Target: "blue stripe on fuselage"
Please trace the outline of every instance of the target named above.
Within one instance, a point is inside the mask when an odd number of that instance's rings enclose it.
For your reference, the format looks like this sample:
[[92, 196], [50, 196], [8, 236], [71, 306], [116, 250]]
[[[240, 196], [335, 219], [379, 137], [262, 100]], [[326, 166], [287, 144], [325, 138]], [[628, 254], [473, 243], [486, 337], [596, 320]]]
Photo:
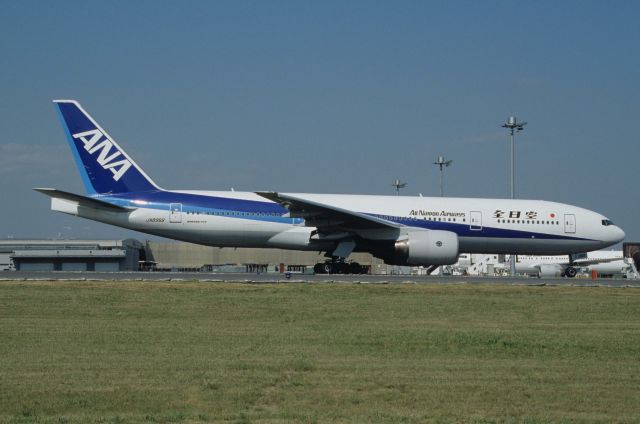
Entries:
[[[485, 226], [478, 230], [471, 230], [469, 223], [461, 223], [438, 221], [423, 220], [403, 217], [391, 217], [390, 221], [410, 227], [414, 227], [426, 229], [450, 231], [455, 233], [460, 237], [515, 238], [525, 239], [566, 240], [589, 240], [582, 238], [558, 235], [538, 232], [508, 229]], [[387, 219], [384, 215], [368, 214], [380, 218]]]
[[182, 213], [195, 213], [219, 215], [252, 220], [282, 223], [302, 223], [303, 219], [283, 217], [288, 214], [288, 210], [276, 203], [264, 201], [257, 201], [187, 193], [179, 193], [167, 191], [150, 191], [148, 192], [133, 192], [94, 196], [100, 199], [120, 206], [131, 207], [141, 207], [158, 210], [169, 211], [169, 204], [182, 204]]
[[139, 206], [133, 201], [144, 201], [165, 206], [172, 203], [182, 203], [184, 207], [189, 207], [244, 212], [280, 213], [284, 214], [288, 212], [285, 208], [276, 203], [265, 201], [257, 201], [187, 193], [180, 193], [168, 191], [151, 191], [149, 192], [137, 192], [121, 193], [100, 197], [102, 200], [119, 199], [129, 202], [126, 206]]
[[[139, 207], [167, 211], [172, 203], [182, 203], [182, 211], [186, 213], [195, 213], [212, 214], [252, 220], [282, 223], [302, 223], [304, 219], [283, 217], [289, 213], [287, 209], [276, 203], [272, 202], [229, 198], [225, 197], [173, 192], [172, 191], [156, 191], [119, 193], [112, 195], [98, 195], [93, 197], [121, 206], [130, 207]], [[437, 230], [451, 231], [462, 237], [515, 238], [525, 239], [566, 240], [588, 240], [588, 239], [537, 232], [499, 228], [483, 226], [481, 230], [471, 230], [469, 223], [460, 223], [424, 220], [402, 217], [389, 217], [388, 215], [368, 214], [372, 216], [410, 227]]]

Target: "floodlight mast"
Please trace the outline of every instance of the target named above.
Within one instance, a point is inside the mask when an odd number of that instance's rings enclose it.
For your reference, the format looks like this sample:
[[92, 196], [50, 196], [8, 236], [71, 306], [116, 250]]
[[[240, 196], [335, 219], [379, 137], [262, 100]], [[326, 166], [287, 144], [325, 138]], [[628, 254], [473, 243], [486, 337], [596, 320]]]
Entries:
[[[515, 199], [515, 158], [514, 139], [514, 135], [515, 131], [522, 131], [527, 122], [518, 122], [516, 117], [512, 116], [508, 118], [506, 123], [501, 126], [510, 130], [511, 142], [511, 199]], [[516, 272], [515, 267], [516, 258], [514, 254], [510, 254], [510, 272], [511, 276], [515, 276]]]
[[518, 122], [516, 117], [511, 116], [506, 123], [501, 126], [510, 130], [511, 142], [511, 198], [514, 199], [515, 197], [515, 158], [514, 139], [514, 135], [515, 131], [522, 131], [524, 126], [528, 122]]
[[392, 186], [396, 187], [396, 195], [399, 196], [399, 190], [402, 188], [406, 187], [407, 183], [406, 182], [402, 182], [398, 179], [396, 179]]
[[443, 156], [439, 156], [435, 162], [432, 164], [437, 165], [438, 165], [440, 170], [440, 197], [444, 197], [443, 186], [443, 168], [446, 167], [450, 166], [452, 162], [452, 160], [445, 160]]

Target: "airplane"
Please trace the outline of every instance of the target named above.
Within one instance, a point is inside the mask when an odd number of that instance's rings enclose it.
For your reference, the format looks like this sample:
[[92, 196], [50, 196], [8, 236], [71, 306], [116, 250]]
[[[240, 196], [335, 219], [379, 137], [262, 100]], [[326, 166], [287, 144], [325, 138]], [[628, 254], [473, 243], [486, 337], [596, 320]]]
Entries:
[[534, 275], [540, 277], [554, 277], [563, 276], [571, 278], [575, 277], [580, 269], [588, 272], [595, 270], [601, 275], [626, 274], [630, 269], [630, 260], [626, 259], [621, 250], [599, 250], [585, 253], [566, 255], [514, 255], [476, 254], [472, 255], [464, 253], [460, 253], [458, 262], [454, 265], [454, 269], [473, 275], [490, 272], [489, 269], [493, 269], [493, 271], [506, 272], [510, 269], [510, 262], [512, 257], [516, 257], [515, 268], [517, 274]]
[[562, 275], [571, 278], [576, 276], [579, 268], [585, 268], [589, 271], [594, 270], [601, 274], [620, 274], [630, 266], [625, 260], [622, 251], [610, 250], [612, 251], [596, 251], [588, 252], [583, 254], [558, 256], [540, 256], [520, 255], [516, 256], [516, 262], [515, 267], [517, 273], [535, 274], [540, 277], [550, 277]]
[[345, 259], [353, 252], [368, 252], [390, 264], [435, 267], [455, 263], [460, 252], [559, 255], [597, 250], [620, 242], [626, 234], [608, 218], [596, 212], [571, 205], [547, 201], [468, 198], [290, 193], [271, 191], [242, 192], [228, 191], [169, 190], [159, 187], [108, 133], [74, 100], [54, 100], [68, 142], [86, 190], [85, 196], [47, 187], [33, 189], [50, 197], [52, 210], [145, 233], [208, 246], [275, 248], [322, 252], [333, 259]]

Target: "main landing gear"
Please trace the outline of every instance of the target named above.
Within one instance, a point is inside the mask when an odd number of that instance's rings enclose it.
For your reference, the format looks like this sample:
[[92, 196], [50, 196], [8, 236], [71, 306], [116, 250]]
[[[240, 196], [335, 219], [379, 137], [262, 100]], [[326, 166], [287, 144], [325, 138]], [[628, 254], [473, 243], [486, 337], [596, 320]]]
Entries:
[[569, 278], [574, 278], [577, 274], [577, 269], [572, 266], [570, 266], [566, 268], [564, 272], [565, 276]]
[[363, 266], [356, 262], [346, 262], [341, 259], [333, 258], [322, 263], [317, 263], [314, 267], [314, 272], [317, 274], [363, 274], [367, 273], [367, 268]]

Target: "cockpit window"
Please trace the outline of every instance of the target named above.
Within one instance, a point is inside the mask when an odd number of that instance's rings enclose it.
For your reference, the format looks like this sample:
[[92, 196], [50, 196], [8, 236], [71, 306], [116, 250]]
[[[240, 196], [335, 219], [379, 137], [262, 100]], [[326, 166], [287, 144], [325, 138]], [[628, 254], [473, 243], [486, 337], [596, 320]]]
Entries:
[[605, 220], [602, 220], [602, 225], [604, 226], [608, 226], [613, 225], [615, 224], [611, 221], [607, 219], [603, 219]]

